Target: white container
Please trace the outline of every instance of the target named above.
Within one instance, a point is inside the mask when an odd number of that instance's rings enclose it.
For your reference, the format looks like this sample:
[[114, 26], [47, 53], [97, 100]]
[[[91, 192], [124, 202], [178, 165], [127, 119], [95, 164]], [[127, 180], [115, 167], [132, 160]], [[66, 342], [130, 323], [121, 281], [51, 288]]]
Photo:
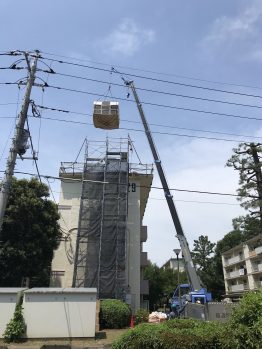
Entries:
[[24, 316], [27, 327], [27, 338], [66, 338], [91, 337], [95, 337], [96, 313], [96, 302], [97, 288], [33, 288], [25, 292], [24, 297]]

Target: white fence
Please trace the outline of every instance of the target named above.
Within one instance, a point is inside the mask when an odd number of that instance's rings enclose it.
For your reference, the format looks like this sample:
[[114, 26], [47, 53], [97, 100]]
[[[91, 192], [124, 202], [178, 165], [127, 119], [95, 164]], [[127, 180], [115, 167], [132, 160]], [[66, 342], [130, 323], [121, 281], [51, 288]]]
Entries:
[[21, 292], [27, 289], [23, 288], [0, 288], [0, 338], [2, 338], [7, 325], [12, 318], [13, 317], [16, 305], [18, 303], [21, 296]]
[[[91, 337], [95, 337], [96, 319], [96, 302], [97, 290], [94, 288], [35, 288], [24, 291], [23, 312], [26, 325], [26, 338], [62, 338]], [[0, 288], [0, 318], [3, 322], [0, 322], [0, 338], [6, 326], [13, 316], [17, 299], [15, 291], [13, 293], [9, 290], [8, 296], [2, 297]], [[10, 294], [13, 295], [11, 300]]]

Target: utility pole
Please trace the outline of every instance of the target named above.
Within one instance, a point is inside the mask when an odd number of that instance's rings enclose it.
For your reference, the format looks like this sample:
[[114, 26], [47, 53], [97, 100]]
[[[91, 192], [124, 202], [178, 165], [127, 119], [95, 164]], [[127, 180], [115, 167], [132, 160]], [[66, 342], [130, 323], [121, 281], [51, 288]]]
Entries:
[[10, 191], [11, 182], [16, 162], [17, 156], [19, 152], [18, 146], [22, 143], [25, 123], [27, 116], [30, 100], [30, 96], [32, 88], [34, 84], [37, 65], [37, 61], [39, 57], [39, 53], [37, 50], [35, 56], [34, 54], [34, 59], [31, 65], [28, 56], [30, 55], [26, 52], [24, 52], [25, 57], [28, 68], [28, 77], [26, 85], [26, 89], [21, 110], [18, 117], [16, 125], [15, 132], [6, 165], [6, 168], [3, 180], [1, 185], [0, 198], [0, 236], [1, 234], [2, 226], [6, 208]]

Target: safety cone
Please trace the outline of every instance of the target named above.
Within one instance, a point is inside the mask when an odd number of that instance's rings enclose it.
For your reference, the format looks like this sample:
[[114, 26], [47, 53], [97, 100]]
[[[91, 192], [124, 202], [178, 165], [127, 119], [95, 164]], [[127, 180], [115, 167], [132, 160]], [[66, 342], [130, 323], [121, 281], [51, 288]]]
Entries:
[[130, 326], [130, 328], [134, 328], [135, 326], [134, 315], [131, 315]]

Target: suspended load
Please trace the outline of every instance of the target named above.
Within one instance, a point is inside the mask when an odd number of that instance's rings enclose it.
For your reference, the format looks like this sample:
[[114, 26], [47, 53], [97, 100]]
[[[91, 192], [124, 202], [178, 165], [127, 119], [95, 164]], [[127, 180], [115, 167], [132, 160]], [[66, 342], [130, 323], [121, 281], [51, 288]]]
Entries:
[[118, 129], [119, 127], [119, 104], [118, 102], [108, 101], [95, 101], [94, 104], [93, 121], [94, 125], [96, 128], [107, 129]]

